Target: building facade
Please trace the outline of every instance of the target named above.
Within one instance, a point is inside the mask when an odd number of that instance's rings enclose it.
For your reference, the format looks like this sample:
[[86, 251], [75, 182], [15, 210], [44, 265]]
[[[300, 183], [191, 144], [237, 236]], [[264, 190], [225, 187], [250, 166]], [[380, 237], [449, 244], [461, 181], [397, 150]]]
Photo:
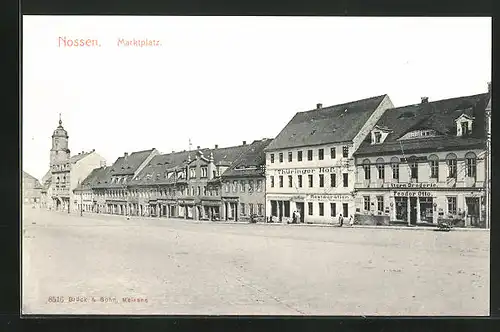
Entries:
[[226, 220], [239, 220], [243, 221], [258, 220], [263, 220], [265, 216], [265, 153], [264, 149], [270, 144], [271, 139], [255, 140], [249, 147], [249, 149], [240, 156], [222, 175], [221, 188], [222, 186], [222, 203], [226, 212], [223, 218]]
[[93, 150], [89, 152], [82, 152], [72, 156], [70, 155], [69, 142], [69, 137], [67, 131], [63, 128], [61, 119], [59, 119], [59, 125], [54, 132], [52, 136], [52, 147], [50, 151], [50, 181], [44, 181], [47, 186], [44, 190], [44, 194], [48, 203], [48, 208], [58, 210], [78, 212], [78, 201], [75, 197], [73, 192], [80, 182], [84, 180], [94, 169], [102, 166], [106, 163], [105, 159]]
[[266, 149], [266, 218], [279, 222], [286, 222], [291, 220], [294, 210], [300, 213], [300, 222], [321, 223], [331, 223], [333, 219], [341, 215], [347, 217], [353, 214], [355, 210], [354, 192], [355, 176], [355, 167], [353, 155], [385, 110], [393, 107], [391, 100], [387, 95], [380, 96], [324, 108], [319, 103], [314, 111], [298, 112]]
[[31, 205], [38, 208], [42, 206], [42, 191], [43, 187], [38, 179], [24, 171], [22, 171], [22, 203], [26, 205]]
[[364, 224], [400, 222], [412, 225], [427, 224], [436, 224], [440, 220], [451, 222], [457, 226], [475, 226], [486, 227], [485, 202], [486, 170], [485, 156], [486, 152], [486, 107], [490, 98], [489, 93], [430, 102], [423, 97], [421, 103], [387, 110], [355, 154], [357, 174], [356, 181], [356, 218], [358, 222]]

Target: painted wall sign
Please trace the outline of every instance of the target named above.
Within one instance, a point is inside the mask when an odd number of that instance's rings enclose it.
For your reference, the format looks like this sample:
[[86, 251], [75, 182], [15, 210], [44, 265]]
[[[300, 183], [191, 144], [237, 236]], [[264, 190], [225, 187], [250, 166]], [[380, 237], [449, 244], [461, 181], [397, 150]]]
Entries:
[[391, 188], [436, 188], [438, 184], [434, 183], [389, 183], [385, 185]]
[[278, 175], [286, 175], [301, 174], [326, 173], [335, 173], [336, 171], [340, 166], [336, 166], [338, 167], [328, 167], [312, 168], [298, 169], [300, 168], [294, 169], [284, 169], [268, 170], [268, 174], [275, 170]]
[[395, 191], [394, 194], [395, 197], [432, 197], [432, 193], [427, 191]]
[[352, 196], [351, 195], [333, 194], [331, 195], [308, 195], [308, 199], [315, 200], [348, 200], [352, 199]]
[[403, 162], [420, 161], [426, 161], [427, 159], [427, 157], [425, 156], [418, 156], [420, 157], [406, 158], [400, 158], [400, 161]]

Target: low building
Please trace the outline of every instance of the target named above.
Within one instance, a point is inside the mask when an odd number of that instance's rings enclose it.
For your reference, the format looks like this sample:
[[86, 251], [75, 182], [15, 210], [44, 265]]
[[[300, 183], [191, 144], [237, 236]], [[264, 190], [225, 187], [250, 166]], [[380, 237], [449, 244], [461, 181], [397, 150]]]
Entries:
[[102, 166], [104, 167], [97, 168], [92, 171], [87, 178], [86, 178], [74, 189], [75, 199], [77, 202], [77, 208], [81, 213], [86, 212], [91, 212], [98, 213], [105, 210], [105, 202], [98, 202], [98, 195], [94, 191], [94, 187], [99, 184], [101, 180], [105, 179], [108, 175], [110, 167]]
[[356, 186], [356, 219], [361, 223], [378, 223], [401, 222], [413, 225], [424, 224], [435, 224], [440, 220], [446, 220], [458, 225], [485, 227], [485, 175], [486, 125], [485, 110], [490, 97], [487, 93], [483, 94], [429, 102], [426, 97], [418, 104], [386, 110], [366, 139], [355, 154], [357, 173]]
[[268, 218], [283, 222], [291, 220], [294, 211], [300, 212], [300, 222], [330, 223], [341, 214], [346, 217], [352, 215], [355, 210], [354, 194], [355, 170], [353, 154], [369, 133], [386, 109], [394, 107], [388, 95], [384, 95], [323, 108], [319, 103], [316, 109], [297, 113], [266, 149], [266, 213]]
[[265, 219], [265, 149], [270, 143], [272, 139], [265, 139], [261, 140], [257, 140], [250, 144], [249, 149], [238, 158], [234, 162], [222, 175], [221, 179], [222, 193], [222, 203], [226, 212], [222, 218], [226, 220], [231, 219], [235, 220], [248, 221], [254, 216], [259, 219]]
[[23, 204], [33, 206], [38, 208], [41, 207], [42, 199], [42, 190], [43, 188], [39, 180], [35, 178], [35, 177], [24, 171], [22, 171], [22, 200]]

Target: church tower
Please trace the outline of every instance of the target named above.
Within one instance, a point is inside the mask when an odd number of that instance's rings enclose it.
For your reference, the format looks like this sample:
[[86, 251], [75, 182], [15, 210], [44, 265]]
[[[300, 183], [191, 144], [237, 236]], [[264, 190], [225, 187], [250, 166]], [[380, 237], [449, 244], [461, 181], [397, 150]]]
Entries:
[[70, 151], [68, 147], [68, 141], [69, 137], [66, 130], [63, 128], [62, 124], [61, 115], [59, 115], [59, 125], [53, 133], [52, 138], [52, 147], [50, 153], [50, 165], [51, 167], [55, 164], [63, 163], [69, 160], [70, 156]]

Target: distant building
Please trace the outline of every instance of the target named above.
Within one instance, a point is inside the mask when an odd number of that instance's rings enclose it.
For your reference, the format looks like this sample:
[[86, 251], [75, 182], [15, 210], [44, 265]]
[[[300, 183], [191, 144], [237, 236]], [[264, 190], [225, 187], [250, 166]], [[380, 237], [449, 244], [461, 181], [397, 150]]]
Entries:
[[266, 158], [264, 149], [271, 143], [271, 139], [255, 140], [244, 153], [238, 158], [234, 162], [221, 176], [222, 182], [222, 203], [226, 212], [221, 218], [225, 220], [231, 219], [236, 220], [249, 221], [252, 215], [259, 217], [265, 218], [265, 164]]
[[69, 137], [66, 130], [63, 128], [61, 119], [59, 119], [59, 125], [54, 132], [52, 136], [52, 147], [50, 153], [50, 179], [44, 177], [44, 197], [48, 208], [67, 211], [78, 211], [77, 205], [78, 201], [75, 199], [73, 191], [81, 181], [85, 179], [94, 169], [102, 166], [106, 163], [105, 159], [93, 150], [89, 152], [82, 152], [72, 156], [68, 147], [69, 141]]
[[43, 188], [41, 184], [38, 179], [24, 171], [22, 171], [22, 192], [23, 196], [22, 200], [23, 204], [27, 204], [32, 205], [36, 207], [41, 207], [42, 190]]
[[353, 154], [372, 129], [386, 109], [394, 107], [388, 95], [380, 96], [323, 108], [320, 103], [314, 110], [297, 113], [266, 149], [266, 215], [274, 220], [284, 222], [292, 219], [293, 211], [299, 211], [301, 222], [330, 223], [341, 214], [347, 218], [355, 212], [354, 194], [355, 168]]
[[427, 98], [422, 98], [422, 103], [386, 110], [358, 150], [355, 154], [357, 173], [356, 186], [357, 219], [362, 223], [386, 223], [399, 221], [413, 225], [429, 223], [434, 225], [440, 220], [452, 222], [456, 225], [485, 227], [485, 185], [486, 124], [485, 110], [491, 95], [487, 93], [478, 95], [429, 102]]

